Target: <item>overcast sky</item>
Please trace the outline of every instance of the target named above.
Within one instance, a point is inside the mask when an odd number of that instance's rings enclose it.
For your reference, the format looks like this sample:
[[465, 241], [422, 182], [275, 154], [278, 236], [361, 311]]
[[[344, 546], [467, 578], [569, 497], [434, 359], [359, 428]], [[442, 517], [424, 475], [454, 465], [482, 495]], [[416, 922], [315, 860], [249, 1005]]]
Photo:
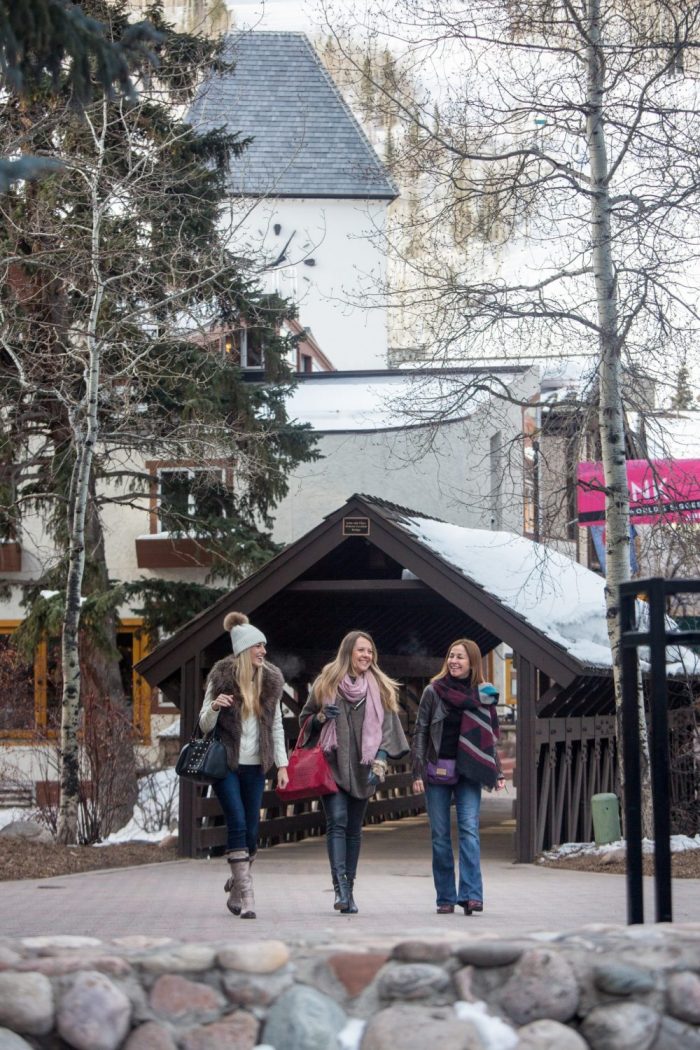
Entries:
[[228, 0], [227, 6], [234, 14], [238, 26], [242, 28], [252, 28], [274, 30], [303, 31], [313, 34], [319, 27], [318, 15], [314, 0], [250, 0]]

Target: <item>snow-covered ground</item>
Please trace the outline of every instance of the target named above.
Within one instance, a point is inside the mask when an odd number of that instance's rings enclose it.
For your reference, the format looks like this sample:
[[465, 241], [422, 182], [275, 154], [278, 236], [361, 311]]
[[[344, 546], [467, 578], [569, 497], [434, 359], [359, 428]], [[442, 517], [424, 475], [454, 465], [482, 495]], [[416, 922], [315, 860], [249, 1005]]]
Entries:
[[[176, 825], [178, 806], [178, 779], [173, 767], [153, 773], [139, 779], [139, 795], [130, 820], [125, 826], [110, 835], [97, 845], [102, 846], [132, 842], [158, 842], [171, 835], [177, 835]], [[0, 808], [0, 829], [15, 821], [23, 821], [35, 819], [35, 811], [29, 808], [19, 807]]]
[[177, 809], [179, 785], [174, 768], [169, 768], [148, 775], [139, 779], [139, 796], [130, 821], [123, 827], [110, 835], [99, 844], [103, 846], [135, 841], [157, 842], [177, 832], [173, 822], [177, 820]]
[[[566, 843], [545, 852], [539, 863], [575, 856], [600, 856], [622, 852], [626, 851], [626, 843], [624, 838], [611, 843], [598, 845], [594, 842], [584, 843]], [[671, 852], [676, 853], [692, 850], [700, 849], [700, 834], [693, 837], [682, 835], [673, 835], [670, 840]], [[651, 853], [654, 849], [654, 842], [649, 839], [643, 839], [642, 848], [644, 853]]]

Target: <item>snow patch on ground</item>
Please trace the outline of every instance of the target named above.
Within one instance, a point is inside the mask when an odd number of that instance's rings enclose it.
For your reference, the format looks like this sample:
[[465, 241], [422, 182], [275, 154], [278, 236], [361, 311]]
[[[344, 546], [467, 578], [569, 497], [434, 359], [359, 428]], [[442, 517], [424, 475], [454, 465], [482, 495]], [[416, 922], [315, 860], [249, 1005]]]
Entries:
[[144, 842], [158, 842], [171, 835], [178, 833], [173, 827], [173, 822], [177, 817], [177, 803], [179, 790], [178, 779], [174, 768], [168, 768], [148, 775], [139, 779], [139, 796], [134, 808], [132, 818], [124, 827], [113, 833], [96, 845], [105, 846], [135, 841]]
[[0, 828], [3, 828], [16, 821], [24, 821], [33, 819], [33, 810], [26, 807], [9, 807], [0, 809]]
[[[137, 801], [134, 807], [132, 817], [126, 825], [95, 845], [102, 846], [132, 842], [158, 842], [171, 835], [177, 835], [177, 822], [179, 783], [174, 767], [151, 773], [139, 779]], [[38, 820], [37, 812], [34, 807], [15, 807], [0, 808], [0, 830], [15, 821]]]
[[[601, 856], [626, 850], [626, 840], [621, 839], [611, 843], [598, 845], [594, 842], [584, 843], [571, 842], [563, 844], [543, 853], [540, 863], [576, 856]], [[682, 835], [673, 835], [670, 839], [671, 853], [678, 853], [690, 850], [700, 849], [700, 834], [693, 837]], [[654, 841], [646, 838], [642, 840], [642, 848], [644, 853], [652, 853], [654, 849]]]

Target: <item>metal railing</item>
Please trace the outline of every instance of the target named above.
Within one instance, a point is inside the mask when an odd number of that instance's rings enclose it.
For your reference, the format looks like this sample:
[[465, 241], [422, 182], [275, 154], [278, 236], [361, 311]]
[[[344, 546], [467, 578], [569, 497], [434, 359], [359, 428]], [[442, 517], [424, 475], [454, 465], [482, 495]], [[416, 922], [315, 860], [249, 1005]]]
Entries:
[[[644, 923], [642, 843], [641, 755], [639, 725], [638, 648], [647, 645], [650, 651], [649, 698], [651, 783], [653, 812], [656, 922], [672, 922], [670, 826], [670, 777], [666, 648], [673, 644], [700, 644], [700, 630], [670, 630], [666, 620], [666, 599], [670, 595], [700, 592], [700, 580], [651, 578], [623, 583], [619, 589], [621, 625], [622, 716], [625, 832], [627, 847], [627, 924]], [[637, 616], [637, 596], [644, 594], [649, 617], [646, 629], [640, 631]]]

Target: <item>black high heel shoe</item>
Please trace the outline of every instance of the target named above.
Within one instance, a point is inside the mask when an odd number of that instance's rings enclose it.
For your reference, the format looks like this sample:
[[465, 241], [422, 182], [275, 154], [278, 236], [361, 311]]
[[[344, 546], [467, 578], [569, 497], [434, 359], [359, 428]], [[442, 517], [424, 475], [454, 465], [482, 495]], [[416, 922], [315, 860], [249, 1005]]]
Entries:
[[463, 907], [465, 916], [470, 916], [475, 913], [483, 912], [483, 901], [475, 900], [470, 899], [465, 902], [457, 902]]

